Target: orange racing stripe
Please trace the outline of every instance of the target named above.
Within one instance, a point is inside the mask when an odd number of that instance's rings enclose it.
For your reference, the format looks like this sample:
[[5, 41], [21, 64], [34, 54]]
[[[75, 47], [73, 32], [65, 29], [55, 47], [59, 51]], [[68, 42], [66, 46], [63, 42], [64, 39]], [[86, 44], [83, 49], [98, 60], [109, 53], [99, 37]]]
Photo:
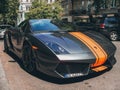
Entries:
[[107, 59], [107, 54], [98, 43], [86, 35], [80, 32], [70, 32], [71, 35], [75, 37], [81, 41], [92, 51], [96, 58], [96, 62], [95, 63], [90, 66], [92, 67], [96, 67], [101, 65], [104, 64]]

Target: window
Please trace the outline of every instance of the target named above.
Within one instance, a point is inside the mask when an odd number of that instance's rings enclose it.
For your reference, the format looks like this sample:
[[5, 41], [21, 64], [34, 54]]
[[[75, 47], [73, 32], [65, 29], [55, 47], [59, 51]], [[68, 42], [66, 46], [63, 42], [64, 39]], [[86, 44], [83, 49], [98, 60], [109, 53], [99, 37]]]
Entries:
[[21, 23], [20, 24], [18, 27], [20, 27], [22, 32], [24, 32], [26, 28], [27, 23], [28, 22], [24, 21]]
[[117, 24], [118, 22], [119, 21], [115, 18], [111, 17], [110, 18], [106, 18], [105, 21], [106, 24]]
[[26, 11], [29, 11], [30, 7], [29, 9], [29, 6], [26, 6]]
[[31, 28], [33, 32], [36, 31], [34, 32], [38, 31], [36, 32], [41, 31], [56, 31], [60, 29], [55, 25], [52, 23], [51, 24], [51, 20], [48, 20], [42, 19], [40, 20], [30, 20], [30, 22]]
[[21, 13], [20, 15], [21, 19], [23, 17]]
[[116, 0], [112, 0], [112, 6], [113, 8], [116, 7]]

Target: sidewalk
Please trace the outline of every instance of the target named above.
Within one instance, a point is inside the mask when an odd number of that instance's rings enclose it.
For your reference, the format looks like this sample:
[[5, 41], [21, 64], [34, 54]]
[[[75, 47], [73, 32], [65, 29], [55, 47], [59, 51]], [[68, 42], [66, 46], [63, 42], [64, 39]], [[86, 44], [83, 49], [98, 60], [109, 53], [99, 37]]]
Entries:
[[10, 90], [8, 86], [8, 83], [6, 78], [5, 73], [2, 66], [1, 61], [1, 57], [0, 59], [0, 90]]

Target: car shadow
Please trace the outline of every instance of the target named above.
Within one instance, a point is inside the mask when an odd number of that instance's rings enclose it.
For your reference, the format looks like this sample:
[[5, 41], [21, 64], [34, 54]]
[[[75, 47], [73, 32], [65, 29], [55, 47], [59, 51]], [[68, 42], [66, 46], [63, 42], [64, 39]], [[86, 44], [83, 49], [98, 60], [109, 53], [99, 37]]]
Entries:
[[0, 41], [3, 41], [5, 39], [1, 38], [0, 37]]
[[35, 72], [37, 73], [31, 74], [38, 78], [52, 83], [64, 85], [62, 84], [69, 84], [74, 83], [81, 82], [85, 80], [86, 80], [97, 77], [97, 76], [101, 75], [107, 71], [103, 71], [105, 72], [96, 73], [87, 75], [88, 76], [83, 76], [75, 78], [61, 79], [52, 77], [44, 74], [40, 72]]
[[94, 78], [101, 75], [107, 71], [111, 69], [108, 69], [108, 70], [96, 73], [92, 73], [86, 76], [83, 76], [75, 78], [61, 79], [49, 76], [45, 74], [44, 74], [41, 72], [35, 71], [37, 72], [31, 73], [27, 72], [24, 68], [21, 61], [14, 53], [10, 52], [7, 53], [16, 61], [12, 61], [14, 60], [8, 62], [13, 63], [17, 62], [23, 70], [35, 77], [39, 79], [41, 79], [48, 82], [56, 84], [62, 84], [60, 85], [64, 84], [68, 84], [72, 83], [81, 82], [85, 80], [87, 80], [93, 78]]

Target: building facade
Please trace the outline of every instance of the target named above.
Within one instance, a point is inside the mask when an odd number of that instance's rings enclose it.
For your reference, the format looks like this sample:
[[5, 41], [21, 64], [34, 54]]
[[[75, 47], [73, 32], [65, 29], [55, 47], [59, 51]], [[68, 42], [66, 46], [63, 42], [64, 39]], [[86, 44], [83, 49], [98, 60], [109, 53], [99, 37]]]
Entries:
[[[63, 18], [67, 18], [69, 20], [67, 21], [72, 21], [73, 19], [73, 17], [78, 17], [92, 14], [96, 14], [95, 2], [94, 1], [96, 0], [61, 0], [61, 4], [64, 10], [63, 17]], [[102, 5], [101, 3], [100, 6], [99, 14], [108, 13], [115, 13], [117, 12], [120, 5], [120, 0], [101, 0]], [[98, 3], [97, 0], [96, 1], [96, 3]]]
[[31, 7], [32, 3], [33, 0], [19, 0], [20, 5], [19, 6], [19, 10], [18, 15], [17, 24], [18, 24], [24, 20], [25, 20], [25, 14], [27, 11], [28, 13]]
[[[25, 20], [25, 13], [29, 12], [30, 9], [32, 5], [32, 2], [35, 0], [19, 0], [20, 5], [19, 6], [19, 10], [18, 15], [17, 24], [18, 24], [24, 20]], [[52, 3], [56, 0], [46, 0], [48, 4]], [[46, 1], [44, 0], [37, 0], [40, 1]]]

